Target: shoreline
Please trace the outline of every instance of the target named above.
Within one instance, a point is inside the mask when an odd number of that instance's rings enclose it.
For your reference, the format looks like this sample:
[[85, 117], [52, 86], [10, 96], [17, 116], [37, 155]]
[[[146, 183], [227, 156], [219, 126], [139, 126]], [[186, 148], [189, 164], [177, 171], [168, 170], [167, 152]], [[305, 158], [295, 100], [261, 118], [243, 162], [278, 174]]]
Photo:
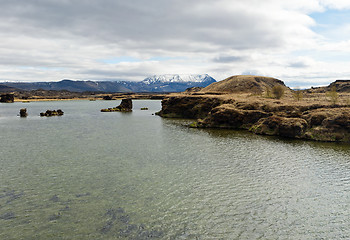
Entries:
[[290, 93], [280, 99], [268, 98], [261, 95], [245, 94], [223, 94], [219, 95], [201, 94], [187, 94], [170, 95], [162, 101], [162, 108], [158, 115], [165, 118], [177, 118], [192, 119], [194, 122], [189, 126], [195, 128], [215, 128], [245, 130], [254, 134], [286, 137], [288, 138], [308, 140], [328, 142], [350, 142], [350, 94], [341, 94], [337, 100], [337, 103], [333, 103], [324, 93], [319, 93], [305, 94], [303, 99], [296, 101]]

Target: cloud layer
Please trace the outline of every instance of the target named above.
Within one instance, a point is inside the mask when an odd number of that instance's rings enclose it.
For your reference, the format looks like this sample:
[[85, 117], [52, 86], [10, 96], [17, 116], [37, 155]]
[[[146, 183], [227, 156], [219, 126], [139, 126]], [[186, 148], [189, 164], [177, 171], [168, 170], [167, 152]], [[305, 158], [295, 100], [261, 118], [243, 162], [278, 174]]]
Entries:
[[[219, 80], [235, 74], [252, 73], [276, 77], [285, 80], [287, 84], [322, 85], [339, 78], [350, 78], [350, 70], [346, 69], [350, 60], [347, 56], [350, 50], [350, 43], [346, 38], [350, 33], [350, 22], [322, 24], [318, 23], [330, 11], [342, 14], [350, 9], [349, 1], [313, 0], [306, 1], [248, 0], [244, 1], [234, 0], [175, 0], [164, 1], [160, 0], [145, 1], [141, 0], [128, 1], [114, 0], [90, 1], [86, 0], [29, 0], [23, 1], [2, 0], [0, 11], [0, 81], [56, 81], [64, 78], [88, 80], [126, 80], [139, 81], [150, 75], [170, 73], [207, 73]], [[318, 13], [318, 19], [312, 15]]]

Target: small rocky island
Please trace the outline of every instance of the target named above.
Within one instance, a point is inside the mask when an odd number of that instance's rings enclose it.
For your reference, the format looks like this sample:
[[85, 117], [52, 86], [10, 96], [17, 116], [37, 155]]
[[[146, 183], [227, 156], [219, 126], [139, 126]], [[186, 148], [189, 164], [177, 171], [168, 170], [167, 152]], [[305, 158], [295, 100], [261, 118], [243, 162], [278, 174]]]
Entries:
[[350, 142], [350, 90], [350, 81], [337, 81], [326, 87], [314, 88], [303, 90], [293, 90], [289, 88], [280, 80], [274, 78], [254, 76], [241, 76], [231, 77], [219, 82], [214, 83], [198, 91], [170, 95], [162, 101], [162, 109], [157, 114], [163, 117], [195, 119], [195, 122], [190, 126], [201, 128], [213, 128], [244, 129], [256, 134], [270, 135], [310, 140], [323, 141]]
[[42, 117], [48, 117], [57, 116], [61, 116], [65, 113], [60, 109], [56, 110], [58, 111], [54, 110], [48, 110], [45, 112], [41, 112], [40, 115]]
[[101, 112], [131, 112], [132, 110], [133, 105], [132, 104], [132, 100], [129, 98], [124, 98], [126, 99], [122, 99], [121, 104], [118, 106], [113, 108], [101, 109]]
[[27, 109], [26, 108], [22, 108], [21, 110], [20, 108], [20, 117], [24, 118], [28, 116]]

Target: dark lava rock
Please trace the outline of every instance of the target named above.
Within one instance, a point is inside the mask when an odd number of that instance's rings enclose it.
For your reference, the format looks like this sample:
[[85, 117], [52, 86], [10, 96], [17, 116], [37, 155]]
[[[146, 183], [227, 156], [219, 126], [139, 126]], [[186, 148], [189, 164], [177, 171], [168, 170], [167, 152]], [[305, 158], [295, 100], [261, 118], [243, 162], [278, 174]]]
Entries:
[[273, 135], [294, 138], [303, 138], [308, 125], [306, 121], [306, 120], [299, 118], [288, 118], [275, 116], [271, 116], [271, 117], [260, 119], [250, 130], [253, 132], [257, 134], [269, 135]]
[[183, 97], [170, 97], [162, 100], [162, 107], [161, 111], [157, 112], [156, 114], [162, 117], [171, 118], [183, 118], [192, 119], [205, 118], [212, 109], [222, 104], [226, 103], [225, 101], [217, 98], [196, 97], [192, 96], [185, 96]]
[[271, 116], [271, 114], [258, 110], [244, 110], [235, 108], [232, 104], [223, 104], [213, 109], [204, 120], [199, 122], [199, 126], [202, 127], [228, 128], [243, 129], [248, 129], [254, 124], [262, 118]]
[[101, 109], [101, 112], [131, 112], [132, 110], [133, 105], [132, 104], [132, 100], [129, 98], [125, 98], [127, 99], [122, 99], [121, 104], [118, 106], [114, 108]]
[[58, 111], [54, 110], [48, 110], [45, 112], [40, 113], [40, 116], [44, 117], [44, 116], [48, 117], [55, 116], [61, 116], [65, 113], [60, 109], [56, 110]]
[[20, 117], [27, 117], [28, 116], [27, 111], [27, 109], [26, 108], [22, 108], [21, 110], [20, 108]]
[[112, 97], [107, 95], [105, 96], [103, 96], [103, 100], [112, 100]]
[[14, 101], [14, 94], [3, 94], [1, 95], [0, 96], [0, 102], [7, 103], [13, 103]]

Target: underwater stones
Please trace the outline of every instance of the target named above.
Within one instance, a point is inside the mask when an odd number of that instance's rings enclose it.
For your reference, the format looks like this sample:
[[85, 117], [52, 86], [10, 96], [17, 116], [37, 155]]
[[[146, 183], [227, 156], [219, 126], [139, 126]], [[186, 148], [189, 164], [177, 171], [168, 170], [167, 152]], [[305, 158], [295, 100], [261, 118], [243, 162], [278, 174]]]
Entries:
[[0, 96], [0, 102], [7, 103], [13, 103], [14, 101], [14, 94], [3, 94], [1, 95]]
[[130, 216], [126, 213], [124, 209], [119, 207], [120, 208], [113, 208], [107, 209], [106, 213], [103, 215], [107, 217], [106, 223], [103, 226], [100, 231], [103, 234], [116, 234], [120, 237], [130, 239], [154, 239], [161, 238], [164, 234], [164, 232], [158, 229], [149, 229], [143, 224], [135, 224], [131, 223]]
[[59, 199], [58, 195], [56, 195], [52, 196], [49, 200], [55, 202], [59, 202], [60, 198]]
[[61, 116], [65, 113], [60, 109], [56, 110], [58, 111], [54, 110], [48, 110], [45, 112], [41, 112], [40, 115], [42, 117], [46, 117], [57, 116]]
[[14, 190], [9, 190], [11, 191], [4, 191], [4, 194], [0, 195], [0, 198], [6, 198], [7, 200], [6, 199], [6, 204], [9, 204], [13, 202], [13, 201], [18, 199], [22, 197], [25, 194], [22, 192], [18, 193]]
[[26, 108], [22, 108], [21, 110], [20, 108], [20, 117], [27, 117], [28, 116], [27, 111], [27, 109]]
[[61, 213], [56, 213], [58, 214], [54, 214], [49, 217], [49, 221], [54, 221], [59, 219], [60, 217], [61, 219]]
[[86, 193], [78, 194], [74, 195], [78, 198], [92, 195], [88, 192]]
[[132, 104], [132, 100], [129, 98], [125, 98], [127, 99], [122, 99], [121, 104], [118, 106], [114, 108], [101, 109], [101, 112], [131, 112], [132, 110], [133, 105]]
[[10, 220], [14, 218], [15, 218], [15, 214], [12, 212], [8, 212], [6, 213], [5, 213], [1, 215], [0, 214], [0, 219], [5, 220]]

